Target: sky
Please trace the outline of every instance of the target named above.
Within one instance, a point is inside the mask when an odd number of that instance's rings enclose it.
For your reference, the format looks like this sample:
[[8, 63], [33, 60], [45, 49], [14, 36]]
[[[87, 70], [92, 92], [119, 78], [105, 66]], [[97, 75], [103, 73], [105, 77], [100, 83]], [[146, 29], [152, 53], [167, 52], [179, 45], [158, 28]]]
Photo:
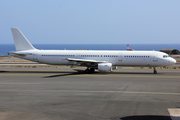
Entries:
[[180, 44], [180, 0], [172, 0], [174, 1], [166, 0], [0, 0], [0, 44], [12, 44], [14, 43], [10, 27], [15, 27], [19, 28], [22, 32], [32, 44]]

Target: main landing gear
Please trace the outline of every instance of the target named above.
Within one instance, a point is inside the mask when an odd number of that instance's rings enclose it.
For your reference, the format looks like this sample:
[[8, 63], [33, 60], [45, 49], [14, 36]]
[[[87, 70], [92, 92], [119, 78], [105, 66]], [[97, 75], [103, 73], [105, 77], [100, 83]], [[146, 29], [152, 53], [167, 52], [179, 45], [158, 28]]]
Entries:
[[93, 68], [87, 68], [85, 71], [85, 73], [94, 73], [95, 69]]
[[157, 74], [156, 67], [153, 67], [154, 71], [154, 72], [152, 73]]

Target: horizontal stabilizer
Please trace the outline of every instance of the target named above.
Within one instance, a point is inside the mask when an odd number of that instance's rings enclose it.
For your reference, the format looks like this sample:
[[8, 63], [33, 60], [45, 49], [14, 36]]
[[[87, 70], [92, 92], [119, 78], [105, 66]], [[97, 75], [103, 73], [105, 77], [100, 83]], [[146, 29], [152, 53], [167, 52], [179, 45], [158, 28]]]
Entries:
[[8, 55], [18, 56], [22, 56], [22, 57], [27, 55], [25, 54], [19, 53], [9, 52], [5, 52], [9, 54]]

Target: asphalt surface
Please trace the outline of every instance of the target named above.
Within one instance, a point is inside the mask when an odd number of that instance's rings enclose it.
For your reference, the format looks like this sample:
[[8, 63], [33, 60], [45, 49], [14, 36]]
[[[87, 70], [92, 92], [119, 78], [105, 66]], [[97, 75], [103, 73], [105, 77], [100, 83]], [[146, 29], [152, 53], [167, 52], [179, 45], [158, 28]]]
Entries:
[[152, 69], [122, 69], [114, 70], [113, 72], [104, 74], [97, 72], [93, 74], [84, 74], [83, 69], [59, 68], [0, 68], [0, 120], [171, 120], [180, 119], [178, 112], [175, 117], [171, 116], [169, 111], [173, 111], [174, 109], [179, 110], [180, 106], [180, 70], [157, 70], [159, 74], [152, 74]]

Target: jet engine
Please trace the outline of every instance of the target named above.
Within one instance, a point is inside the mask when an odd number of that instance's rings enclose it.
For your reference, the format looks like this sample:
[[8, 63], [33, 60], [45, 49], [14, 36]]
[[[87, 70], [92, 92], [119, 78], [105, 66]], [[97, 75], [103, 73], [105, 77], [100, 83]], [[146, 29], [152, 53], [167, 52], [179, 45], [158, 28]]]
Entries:
[[98, 70], [101, 72], [111, 72], [112, 70], [112, 63], [99, 63], [98, 66]]

